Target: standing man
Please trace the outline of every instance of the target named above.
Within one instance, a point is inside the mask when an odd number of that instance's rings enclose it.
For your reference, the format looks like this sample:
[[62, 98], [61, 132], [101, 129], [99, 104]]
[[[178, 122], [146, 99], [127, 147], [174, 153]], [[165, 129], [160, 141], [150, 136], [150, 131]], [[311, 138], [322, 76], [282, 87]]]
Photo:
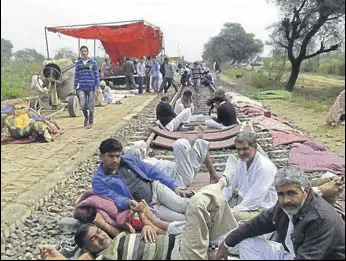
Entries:
[[[175, 84], [174, 79], [174, 72], [172, 63], [170, 62], [168, 57], [166, 57], [165, 59], [164, 57], [164, 62], [162, 66], [164, 67], [164, 71], [163, 80], [160, 87], [160, 91], [161, 93], [163, 89], [164, 91], [164, 93], [166, 93], [171, 85], [174, 87], [176, 92], [178, 91], [177, 85]], [[167, 84], [168, 82], [168, 86]]]
[[125, 80], [125, 84], [127, 89], [135, 89], [136, 87], [134, 78], [135, 68], [134, 63], [129, 59], [131, 58], [126, 58], [126, 62], [125, 62], [123, 70], [124, 70]]
[[155, 93], [158, 93], [159, 91], [160, 70], [160, 65], [158, 61], [157, 61], [155, 56], [153, 56], [152, 59], [151, 75], [152, 79], [152, 87]]
[[145, 62], [145, 78], [146, 92], [150, 92], [150, 79], [152, 64], [151, 57], [149, 56], [147, 56], [147, 58]]
[[220, 78], [219, 74], [221, 73], [220, 65], [218, 61], [215, 61], [214, 64], [214, 70], [216, 74], [216, 80], [219, 80]]
[[81, 57], [76, 64], [75, 71], [74, 88], [77, 92], [84, 116], [85, 118], [84, 123], [84, 127], [91, 128], [93, 124], [94, 120], [94, 106], [95, 92], [96, 88], [99, 88], [99, 79], [98, 68], [97, 64], [95, 60], [89, 59], [88, 54], [88, 46], [80, 46], [80, 53]]
[[199, 87], [202, 74], [202, 70], [197, 61], [195, 62], [194, 63], [191, 71], [192, 73], [192, 79], [193, 85], [197, 93], [199, 93], [199, 91], [198, 87]]
[[136, 68], [138, 79], [138, 93], [141, 94], [143, 93], [143, 80], [144, 80], [146, 75], [145, 72], [145, 68], [144, 57], [142, 57], [141, 56], [139, 64], [138, 62]]

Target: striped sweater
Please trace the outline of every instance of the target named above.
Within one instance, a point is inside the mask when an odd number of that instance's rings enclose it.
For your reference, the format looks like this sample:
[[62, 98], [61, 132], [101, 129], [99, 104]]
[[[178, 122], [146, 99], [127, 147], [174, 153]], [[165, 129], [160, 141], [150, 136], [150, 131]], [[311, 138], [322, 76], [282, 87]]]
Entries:
[[109, 247], [98, 254], [96, 260], [182, 260], [179, 250], [181, 237], [180, 235], [159, 235], [154, 243], [145, 243], [141, 238], [141, 234], [127, 234], [124, 232], [122, 232], [112, 240], [112, 242]]
[[76, 64], [75, 70], [74, 87], [76, 90], [79, 84], [79, 90], [94, 90], [99, 87], [99, 79], [98, 68], [97, 64], [95, 60], [90, 60], [90, 58], [84, 66], [84, 64], [82, 59], [80, 59]]

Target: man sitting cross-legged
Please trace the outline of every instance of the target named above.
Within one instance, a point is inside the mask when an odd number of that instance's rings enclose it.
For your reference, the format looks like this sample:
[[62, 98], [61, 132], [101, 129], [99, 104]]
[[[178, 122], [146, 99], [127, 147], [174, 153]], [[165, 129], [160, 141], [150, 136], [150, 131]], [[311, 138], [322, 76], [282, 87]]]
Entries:
[[172, 107], [169, 103], [169, 98], [168, 96], [164, 96], [161, 98], [161, 102], [157, 105], [156, 110], [157, 120], [157, 124], [160, 128], [171, 131], [171, 132], [175, 131], [179, 130], [178, 129], [183, 123], [188, 122], [191, 120], [192, 113], [191, 108], [191, 104], [192, 103], [184, 105], [188, 107], [186, 107], [178, 114], [175, 113]]
[[214, 96], [214, 98], [208, 102], [210, 103], [210, 102], [214, 103], [216, 108], [217, 108], [217, 118], [215, 119], [208, 119], [205, 121], [205, 125], [210, 128], [222, 129], [226, 129], [228, 127], [232, 125], [238, 124], [236, 112], [235, 107], [228, 101], [224, 95], [219, 95], [221, 96]]
[[134, 156], [122, 156], [122, 144], [117, 140], [111, 138], [105, 140], [101, 143], [100, 148], [102, 162], [94, 174], [92, 181], [92, 187], [95, 193], [101, 196], [106, 196], [114, 201], [116, 205], [120, 210], [131, 209], [136, 210], [139, 202], [144, 199], [148, 203], [153, 206], [158, 213], [161, 219], [168, 221], [184, 220], [184, 216], [189, 199], [181, 197], [181, 192], [173, 179], [158, 169], [142, 161]]
[[[345, 224], [341, 217], [331, 205], [320, 196], [314, 193], [309, 183], [310, 183], [305, 173], [295, 168], [289, 167], [278, 171], [274, 182], [278, 198], [278, 202], [272, 208], [265, 210], [255, 217], [230, 233], [225, 240], [220, 246], [217, 257], [221, 260], [228, 258], [228, 247], [235, 247], [238, 243], [240, 258], [244, 260], [294, 260], [345, 260]], [[274, 231], [278, 234], [278, 238], [277, 242], [271, 241], [260, 236]]]

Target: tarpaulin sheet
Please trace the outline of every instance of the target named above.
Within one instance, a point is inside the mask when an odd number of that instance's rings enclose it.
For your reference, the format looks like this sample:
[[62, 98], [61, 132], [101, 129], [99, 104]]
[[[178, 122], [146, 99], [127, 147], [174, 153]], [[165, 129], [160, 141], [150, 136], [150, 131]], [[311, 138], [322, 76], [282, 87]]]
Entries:
[[55, 33], [59, 33], [73, 37], [85, 39], [97, 39], [101, 41], [106, 51], [113, 62], [126, 56], [131, 57], [136, 57], [157, 55], [161, 52], [162, 48], [163, 32], [157, 27], [146, 24], [142, 21], [132, 23], [117, 25], [97, 25], [82, 27], [48, 27], [47, 30]]

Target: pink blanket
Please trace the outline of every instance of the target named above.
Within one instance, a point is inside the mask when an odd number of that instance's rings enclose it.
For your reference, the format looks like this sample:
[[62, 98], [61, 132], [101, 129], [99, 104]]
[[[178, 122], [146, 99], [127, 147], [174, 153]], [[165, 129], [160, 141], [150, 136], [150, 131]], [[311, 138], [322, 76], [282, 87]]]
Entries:
[[272, 141], [274, 147], [275, 146], [286, 144], [297, 143], [301, 143], [305, 142], [309, 140], [309, 138], [298, 133], [294, 132], [272, 129], [269, 131], [272, 137]]
[[345, 159], [333, 153], [327, 151], [326, 147], [318, 144], [311, 141], [308, 141], [302, 144], [298, 143], [291, 144], [291, 148], [292, 147], [289, 153], [289, 164], [303, 170], [307, 172], [322, 171], [329, 171], [338, 174], [345, 174]]
[[98, 195], [91, 189], [86, 191], [76, 203], [75, 207], [74, 218], [81, 220], [85, 220], [91, 213], [92, 209], [94, 209], [102, 215], [106, 222], [113, 226], [117, 226], [117, 227], [125, 225], [125, 221], [129, 213], [129, 209], [122, 212], [119, 212], [115, 204], [111, 199], [106, 197], [102, 197]]
[[[250, 106], [248, 105], [237, 109], [241, 113], [243, 113], [252, 117], [264, 115], [265, 110], [262, 108], [254, 106]], [[272, 118], [282, 123], [290, 125], [289, 121], [286, 119], [277, 115], [272, 113]]]

